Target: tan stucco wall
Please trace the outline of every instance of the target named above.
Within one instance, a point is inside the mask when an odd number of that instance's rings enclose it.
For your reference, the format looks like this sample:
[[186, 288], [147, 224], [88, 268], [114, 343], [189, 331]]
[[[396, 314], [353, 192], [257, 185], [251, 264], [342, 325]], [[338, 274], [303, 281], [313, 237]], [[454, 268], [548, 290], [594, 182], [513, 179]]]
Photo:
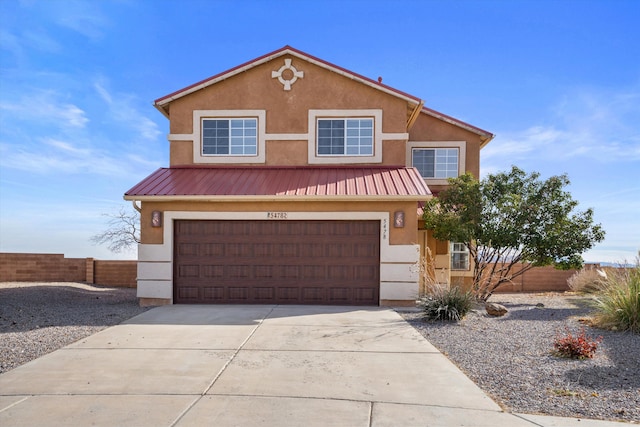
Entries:
[[292, 65], [305, 73], [303, 79], [298, 79], [289, 92], [285, 91], [277, 79], [271, 77], [271, 72], [280, 68], [284, 62], [284, 58], [280, 57], [184, 97], [178, 99], [172, 102], [170, 107], [171, 133], [189, 133], [192, 128], [192, 111], [207, 109], [263, 109], [267, 111], [266, 133], [303, 133], [307, 131], [307, 110], [312, 109], [350, 109], [379, 108], [384, 110], [383, 127], [385, 132], [406, 132], [407, 102], [402, 100], [297, 58], [293, 58]]
[[174, 166], [189, 165], [193, 163], [193, 143], [190, 141], [170, 141], [170, 166]]
[[[193, 130], [193, 110], [266, 110], [266, 134], [306, 134], [308, 130], [309, 110], [338, 110], [383, 109], [382, 128], [383, 133], [405, 133], [408, 112], [411, 106], [406, 101], [294, 57], [291, 65], [304, 72], [304, 78], [298, 79], [289, 91], [285, 91], [282, 84], [271, 76], [271, 72], [279, 69], [284, 64], [284, 58], [280, 57], [176, 100], [170, 104], [170, 134], [191, 134]], [[307, 165], [307, 155], [299, 155], [307, 152], [306, 141], [268, 141], [266, 148], [267, 164]], [[193, 163], [192, 147], [182, 142], [171, 144], [172, 165]], [[394, 165], [404, 164], [404, 145], [385, 143], [383, 159], [383, 164]], [[294, 150], [289, 154], [281, 152], [284, 144], [288, 149]]]
[[383, 160], [386, 165], [395, 166], [405, 166], [406, 148], [406, 141], [400, 140], [388, 140], [383, 142]]
[[288, 166], [299, 165], [302, 161], [306, 161], [307, 157], [308, 147], [307, 141], [267, 141], [266, 158], [266, 164], [270, 166]]
[[[163, 227], [152, 227], [151, 222], [152, 212], [157, 210], [162, 212], [169, 211], [222, 212], [370, 212], [389, 212], [389, 241], [391, 245], [417, 244], [417, 229], [416, 202], [388, 202], [384, 203], [376, 202], [299, 202], [276, 201], [272, 202], [143, 202], [141, 217], [141, 244], [163, 244]], [[405, 227], [396, 229], [393, 224], [393, 216], [396, 211], [405, 211]]]
[[[481, 139], [479, 135], [460, 127], [451, 124], [426, 114], [421, 113], [409, 133], [409, 141], [466, 141], [466, 152], [465, 171], [471, 173], [477, 178], [479, 177], [480, 159], [480, 151]], [[427, 179], [427, 183], [432, 191], [437, 192], [447, 186], [430, 184]]]

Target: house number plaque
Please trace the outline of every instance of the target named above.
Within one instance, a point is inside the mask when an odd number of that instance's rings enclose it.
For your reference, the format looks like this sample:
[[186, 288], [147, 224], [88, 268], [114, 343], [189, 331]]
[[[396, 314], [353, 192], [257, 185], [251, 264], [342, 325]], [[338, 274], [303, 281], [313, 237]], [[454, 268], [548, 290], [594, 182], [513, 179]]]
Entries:
[[287, 219], [287, 212], [267, 212], [267, 219]]

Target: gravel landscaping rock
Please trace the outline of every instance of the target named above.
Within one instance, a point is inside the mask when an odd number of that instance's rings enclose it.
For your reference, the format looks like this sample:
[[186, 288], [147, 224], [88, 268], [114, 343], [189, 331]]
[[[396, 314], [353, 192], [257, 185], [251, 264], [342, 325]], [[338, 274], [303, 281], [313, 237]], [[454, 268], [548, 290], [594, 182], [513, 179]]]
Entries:
[[[506, 316], [497, 318], [489, 316], [482, 306], [472, 311], [460, 323], [424, 322], [418, 313], [401, 313], [406, 320], [471, 378], [477, 384], [507, 410], [513, 412], [633, 422], [640, 422], [640, 335], [602, 330], [589, 327], [582, 322], [590, 313], [587, 297], [558, 294], [501, 294], [492, 296], [491, 301], [504, 305], [508, 310]], [[583, 327], [590, 338], [603, 337], [593, 359], [577, 360], [557, 357], [552, 354], [554, 338], [567, 332], [578, 333]]]
[[149, 309], [139, 307], [136, 297], [136, 290], [131, 288], [115, 288], [79, 283], [55, 283], [1, 282], [0, 287], [0, 374], [23, 364], [132, 317]]
[[[460, 323], [424, 322], [418, 312], [400, 312], [404, 318], [483, 389], [508, 411], [514, 412], [624, 421], [640, 423], [640, 335], [599, 330], [583, 325], [580, 321], [588, 316], [590, 311], [585, 297], [559, 294], [511, 294], [492, 296], [491, 301], [504, 305], [509, 312], [503, 317], [488, 316], [483, 305], [472, 311]], [[4, 372], [148, 310], [138, 306], [135, 289], [104, 287], [79, 283], [12, 283], [0, 283], [0, 373]], [[591, 338], [603, 337], [593, 359], [580, 360], [564, 359], [552, 355], [554, 337], [568, 331], [578, 333], [583, 326]]]

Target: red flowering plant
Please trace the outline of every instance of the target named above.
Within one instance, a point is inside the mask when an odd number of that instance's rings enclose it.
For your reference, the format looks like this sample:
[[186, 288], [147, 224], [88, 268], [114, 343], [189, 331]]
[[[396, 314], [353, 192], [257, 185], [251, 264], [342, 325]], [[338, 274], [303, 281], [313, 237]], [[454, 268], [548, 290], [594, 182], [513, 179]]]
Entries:
[[593, 358], [597, 349], [598, 345], [602, 340], [602, 336], [598, 337], [594, 339], [586, 335], [585, 329], [583, 327], [576, 336], [566, 329], [565, 335], [557, 335], [554, 341], [554, 353], [556, 356], [575, 359], [582, 359]]

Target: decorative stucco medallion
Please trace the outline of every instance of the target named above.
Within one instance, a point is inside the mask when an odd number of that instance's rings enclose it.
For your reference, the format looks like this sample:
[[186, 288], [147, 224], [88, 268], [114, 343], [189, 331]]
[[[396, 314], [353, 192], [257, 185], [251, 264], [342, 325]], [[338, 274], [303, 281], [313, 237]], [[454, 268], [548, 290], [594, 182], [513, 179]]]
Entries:
[[[278, 78], [279, 82], [283, 85], [285, 91], [291, 90], [291, 86], [296, 82], [298, 78], [304, 78], [304, 71], [298, 71], [295, 67], [291, 65], [292, 59], [288, 58], [284, 60], [284, 65], [276, 71], [272, 71], [272, 78]], [[285, 74], [288, 69], [289, 72]]]

